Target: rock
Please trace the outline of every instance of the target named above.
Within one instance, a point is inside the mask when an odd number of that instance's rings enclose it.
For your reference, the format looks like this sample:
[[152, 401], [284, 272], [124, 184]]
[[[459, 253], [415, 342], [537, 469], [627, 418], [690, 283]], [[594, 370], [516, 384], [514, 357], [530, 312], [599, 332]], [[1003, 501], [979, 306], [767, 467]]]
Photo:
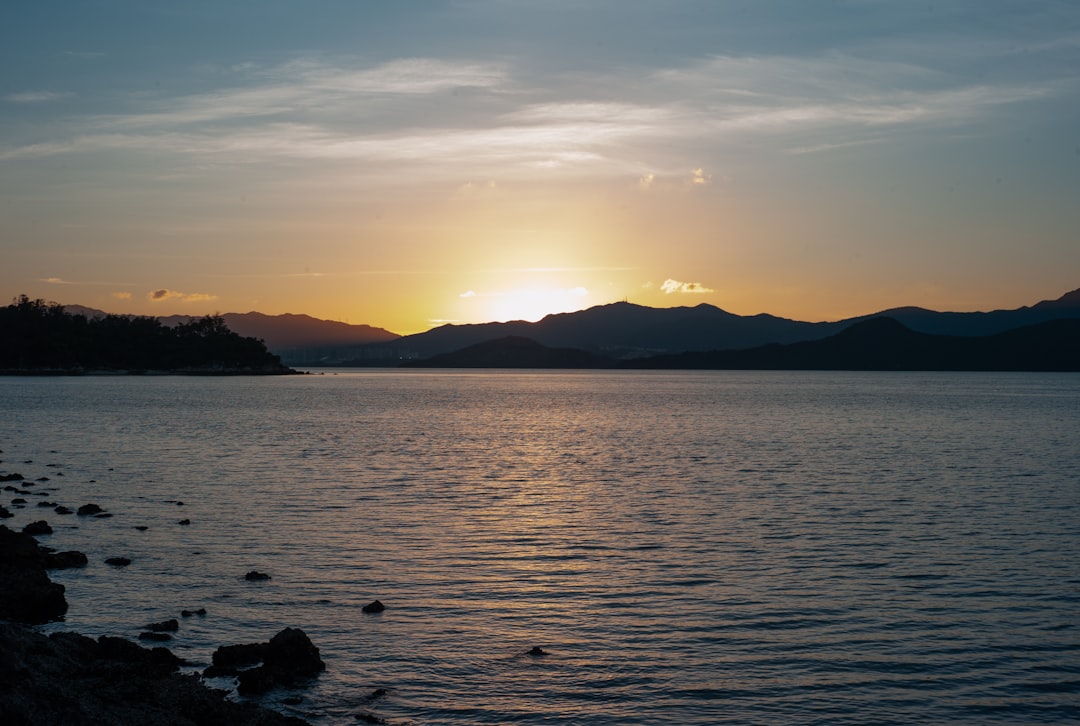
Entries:
[[113, 566], [120, 567], [124, 567], [130, 565], [132, 561], [128, 558], [124, 557], [110, 557], [105, 560], [105, 563]]
[[190, 617], [196, 615], [201, 616], [199, 617], [205, 616], [207, 612], [205, 608], [200, 608], [196, 610], [190, 610], [186, 609], [181, 611], [182, 617]]
[[144, 525], [136, 525], [138, 526], [134, 526], [134, 529], [138, 531], [146, 531], [150, 528], [149, 527]]
[[52, 534], [53, 530], [46, 521], [40, 520], [26, 525], [22, 531], [26, 534], [34, 536]]
[[109, 518], [113, 517], [113, 514], [108, 512], [103, 512], [92, 516], [94, 516], [94, 518]]
[[0, 519], [10, 518], [16, 516], [12, 512], [2, 505], [0, 505]]
[[378, 600], [374, 600], [374, 601], [362, 607], [362, 612], [367, 613], [381, 613], [386, 609], [383, 603]]
[[15, 498], [10, 502], [14, 505], [26, 504], [27, 502], [28, 501], [22, 498]]
[[104, 511], [99, 505], [93, 503], [89, 503], [79, 507], [77, 510], [77, 514], [81, 516], [95, 515]]
[[84, 553], [76, 551], [65, 551], [63, 552], [51, 552], [45, 554], [44, 565], [45, 569], [66, 569], [82, 567], [88, 565], [88, 558]]
[[549, 654], [538, 646], [535, 646], [527, 652], [527, 655], [532, 656], [545, 656]]
[[56, 502], [40, 501], [37, 504], [38, 507], [48, 507], [53, 508], [57, 506]]
[[45, 553], [31, 535], [14, 531], [0, 524], [0, 618], [25, 623], [38, 624], [61, 619], [68, 609], [63, 585], [51, 582], [44, 568]]
[[61, 632], [46, 636], [24, 626], [0, 624], [0, 682], [4, 683], [0, 707], [0, 724], [111, 724], [130, 726], [137, 724], [227, 724], [241, 726], [303, 726], [304, 721], [261, 708], [251, 703], [242, 704], [227, 700], [223, 691], [208, 688], [194, 675], [182, 675], [176, 671], [183, 662], [163, 647], [144, 648], [132, 641], [119, 638], [92, 639], [75, 633]]
[[50, 481], [50, 478], [46, 476], [41, 476], [43, 477], [40, 477], [35, 481], [40, 482], [46, 482]]
[[354, 715], [354, 719], [362, 723], [371, 724], [387, 724], [388, 722], [384, 719], [374, 714], [367, 712], [361, 712]]
[[244, 644], [221, 646], [212, 654], [212, 662], [214, 666], [233, 668], [261, 663], [265, 656], [268, 643], [257, 643], [253, 644]]
[[304, 699], [299, 696], [290, 696], [282, 699], [282, 703], [285, 705], [294, 706], [300, 705]]
[[63, 505], [59, 505], [54, 508], [54, 510], [57, 514], [64, 515], [68, 515], [73, 513], [73, 510]]
[[245, 580], [252, 581], [262, 581], [271, 580], [271, 575], [264, 573], [254, 570], [248, 572], [245, 576]]
[[139, 640], [159, 642], [171, 641], [172, 637], [170, 634], [162, 632], [141, 632], [138, 636]]
[[170, 620], [154, 623], [147, 624], [143, 629], [153, 632], [174, 632], [179, 630], [179, 622], [175, 619], [170, 619]]
[[185, 519], [180, 520], [178, 521], [178, 525], [184, 525], [182, 526], [190, 525], [191, 523], [190, 519], [185, 518]]
[[307, 635], [300, 629], [286, 628], [273, 637], [265, 646], [263, 665], [238, 673], [238, 694], [253, 694], [264, 693], [274, 687], [293, 685], [300, 681], [314, 676], [325, 669], [325, 663], [321, 660], [318, 648], [312, 644]]
[[20, 481], [24, 479], [23, 475], [19, 473], [13, 473], [9, 474], [0, 475], [0, 482], [16, 481]]

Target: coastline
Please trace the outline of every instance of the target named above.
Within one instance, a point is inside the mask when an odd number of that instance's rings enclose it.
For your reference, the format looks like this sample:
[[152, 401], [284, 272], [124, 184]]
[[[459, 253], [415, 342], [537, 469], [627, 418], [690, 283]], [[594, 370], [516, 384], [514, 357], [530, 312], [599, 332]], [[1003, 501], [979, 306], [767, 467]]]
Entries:
[[[38, 627], [63, 621], [69, 607], [64, 586], [51, 580], [49, 571], [85, 567], [90, 559], [83, 552], [58, 550], [41, 544], [36, 537], [54, 532], [44, 519], [26, 524], [20, 531], [7, 526], [18, 510], [34, 504], [22, 497], [56, 494], [56, 480], [44, 476], [33, 482], [21, 473], [2, 470], [0, 476], [4, 492], [15, 497], [0, 507], [0, 724], [43, 726], [81, 724], [135, 725], [140, 724], [235, 724], [269, 726], [304, 726], [307, 721], [246, 700], [233, 700], [229, 691], [211, 687], [203, 681], [202, 665], [185, 661], [162, 645], [179, 626], [176, 619], [144, 625], [138, 639], [156, 647], [145, 646], [131, 639], [109, 635], [93, 638], [71, 631], [42, 632]], [[214, 676], [236, 676], [241, 694], [259, 695], [279, 686], [303, 686], [325, 668], [317, 649], [300, 629], [286, 628], [267, 643], [221, 646], [214, 654]], [[108, 518], [113, 515], [94, 504], [81, 505], [77, 511], [48, 501], [49, 513]], [[257, 656], [240, 661], [227, 657], [237, 647]], [[205, 611], [176, 613], [183, 618], [205, 615]], [[126, 566], [118, 557], [105, 560], [112, 566]], [[47, 489], [37, 484], [49, 481]]]

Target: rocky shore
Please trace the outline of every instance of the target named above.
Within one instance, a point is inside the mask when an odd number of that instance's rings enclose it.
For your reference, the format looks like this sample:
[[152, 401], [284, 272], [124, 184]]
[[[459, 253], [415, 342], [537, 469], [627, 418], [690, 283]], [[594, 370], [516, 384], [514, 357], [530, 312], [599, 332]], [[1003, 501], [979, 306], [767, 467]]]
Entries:
[[[39, 543], [37, 537], [54, 533], [47, 520], [36, 520], [17, 530], [0, 523], [0, 725], [52, 726], [165, 724], [170, 725], [236, 724], [300, 726], [308, 722], [247, 702], [237, 702], [229, 691], [208, 687], [202, 677], [234, 677], [242, 695], [258, 695], [279, 687], [302, 687], [325, 668], [318, 649], [301, 629], [287, 627], [265, 643], [221, 646], [213, 656], [213, 665], [202, 675], [165, 647], [146, 647], [126, 638], [104, 635], [95, 639], [75, 632], [39, 632], [38, 626], [63, 620], [69, 608], [64, 585], [51, 581], [51, 570], [87, 567], [88, 557], [80, 551], [58, 551]], [[0, 487], [10, 496], [10, 508], [86, 518], [110, 518], [113, 514], [92, 503], [68, 507], [49, 500], [59, 493], [48, 475], [32, 480], [20, 473], [0, 471]], [[176, 618], [145, 625], [138, 639], [156, 644], [170, 639], [179, 626]], [[16, 513], [0, 504], [0, 518], [10, 524]], [[120, 568], [131, 562], [126, 558], [105, 558], [108, 565]], [[206, 609], [179, 612], [182, 618], [206, 615]]]
[[[103, 636], [96, 639], [70, 632], [39, 633], [31, 626], [60, 619], [68, 608], [62, 585], [51, 582], [45, 569], [79, 563], [78, 553], [54, 553], [40, 546], [32, 535], [0, 525], [0, 620], [0, 657], [0, 724], [37, 726], [95, 724], [118, 726], [144, 724], [199, 725], [205, 724], [286, 725], [299, 726], [308, 722], [251, 704], [227, 700], [227, 692], [206, 686], [198, 675], [179, 672], [185, 662], [163, 647], [145, 648], [126, 638]], [[299, 629], [286, 628], [268, 643], [218, 648], [225, 656], [214, 655], [215, 665], [240, 647], [252, 654], [241, 665], [262, 664], [246, 670], [231, 669], [225, 673], [239, 676], [248, 693], [257, 693], [315, 675], [325, 667], [311, 641]]]

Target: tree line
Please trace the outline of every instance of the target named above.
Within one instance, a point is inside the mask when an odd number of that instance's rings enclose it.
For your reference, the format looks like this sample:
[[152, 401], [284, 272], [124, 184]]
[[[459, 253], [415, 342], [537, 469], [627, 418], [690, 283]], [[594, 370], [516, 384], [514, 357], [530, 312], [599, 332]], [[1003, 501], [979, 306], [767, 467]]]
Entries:
[[103, 370], [196, 372], [287, 372], [278, 356], [269, 352], [261, 340], [241, 336], [229, 329], [221, 316], [211, 315], [174, 326], [166, 326], [156, 318], [107, 314], [103, 318], [67, 313], [62, 305], [22, 295], [0, 310], [0, 369], [10, 371], [76, 371]]

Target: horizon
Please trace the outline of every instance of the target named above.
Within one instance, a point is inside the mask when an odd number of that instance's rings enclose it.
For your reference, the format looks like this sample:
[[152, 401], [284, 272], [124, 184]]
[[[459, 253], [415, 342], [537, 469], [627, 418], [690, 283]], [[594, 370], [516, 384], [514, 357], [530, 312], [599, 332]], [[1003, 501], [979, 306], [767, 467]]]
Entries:
[[804, 321], [838, 320], [906, 306], [953, 312], [1015, 309], [1076, 288], [1080, 153], [1080, 7], [1068, 3], [964, 0], [941, 7], [894, 2], [812, 6], [790, 0], [768, 5], [692, 0], [661, 4], [607, 0], [510, 5], [494, 0], [444, 0], [389, 6], [321, 0], [298, 7], [196, 2], [161, 7], [125, 1], [67, 8], [61, 16], [30, 4], [15, 8], [0, 35], [0, 165], [0, 293], [73, 303], [120, 314], [203, 316], [224, 309], [297, 314], [411, 334], [443, 325], [526, 320], [623, 301], [658, 308], [709, 304], [738, 315], [766, 314]]
[[[376, 322], [351, 322], [329, 318], [321, 318], [308, 313], [291, 311], [273, 314], [253, 309], [242, 312], [236, 311], [215, 311], [203, 314], [194, 314], [186, 312], [158, 312], [147, 315], [159, 318], [184, 317], [194, 317], [259, 314], [271, 317], [290, 316], [307, 317], [323, 322], [339, 323], [356, 326], [364, 326], [385, 331], [403, 337], [426, 332], [445, 325], [480, 325], [519, 322], [535, 323], [554, 315], [571, 314], [609, 305], [626, 304], [657, 309], [692, 308], [707, 305], [729, 313], [730, 311], [707, 302], [701, 302], [663, 307], [645, 306], [626, 300], [617, 300], [612, 302], [600, 303], [576, 310], [547, 313], [535, 320], [516, 319], [508, 320], [487, 320], [471, 322], [454, 322], [440, 323], [424, 330], [407, 333], [401, 333]], [[919, 308], [935, 313], [951, 313], [964, 312], [985, 313], [1033, 306], [1040, 303], [1055, 301], [1072, 293], [1080, 293], [1080, 288], [1074, 288], [1063, 292], [1055, 297], [1045, 297], [1025, 303], [1014, 308], [982, 308], [964, 311], [954, 310], [938, 310], [911, 305], [903, 305], [863, 312], [841, 318], [826, 320], [803, 320], [795, 318], [787, 318], [801, 322], [818, 323], [835, 322], [858, 317], [871, 317], [894, 310], [902, 310], [906, 308]], [[44, 301], [49, 304], [59, 304], [65, 308], [74, 307], [92, 309], [106, 314], [125, 315], [140, 315], [136, 313], [128, 313], [99, 309], [75, 302]], [[784, 317], [766, 311], [741, 316], [750, 317], [756, 315], [768, 315], [779, 318]]]

